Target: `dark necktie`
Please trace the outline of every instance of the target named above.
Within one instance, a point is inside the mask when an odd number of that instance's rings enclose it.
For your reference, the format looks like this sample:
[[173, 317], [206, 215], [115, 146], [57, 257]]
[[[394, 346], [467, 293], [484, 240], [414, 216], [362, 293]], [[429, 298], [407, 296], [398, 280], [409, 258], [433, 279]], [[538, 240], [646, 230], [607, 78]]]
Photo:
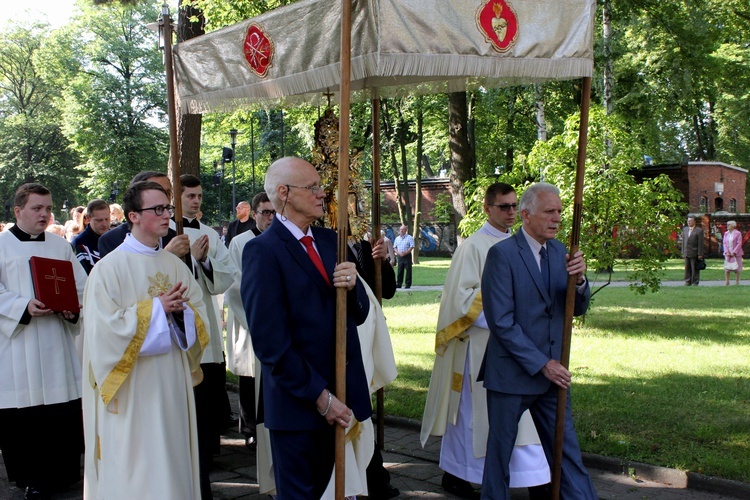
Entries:
[[549, 264], [546, 247], [542, 247], [539, 252], [540, 256], [540, 267], [542, 278], [543, 283], [548, 294], [550, 290]]
[[361, 241], [357, 241], [352, 245], [353, 249], [353, 253], [354, 253], [356, 258], [359, 271], [363, 273], [365, 269], [364, 265], [364, 261], [362, 253], [362, 245]]
[[330, 283], [331, 284], [321, 259], [313, 246], [313, 238], [309, 236], [303, 236], [300, 240], [306, 248], [308, 255], [326, 282], [330, 287]]

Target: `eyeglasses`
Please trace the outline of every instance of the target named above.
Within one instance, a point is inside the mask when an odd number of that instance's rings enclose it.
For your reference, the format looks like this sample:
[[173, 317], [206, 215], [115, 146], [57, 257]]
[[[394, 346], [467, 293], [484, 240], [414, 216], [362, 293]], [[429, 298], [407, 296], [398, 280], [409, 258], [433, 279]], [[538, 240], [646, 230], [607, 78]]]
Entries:
[[287, 185], [287, 188], [297, 188], [309, 190], [311, 191], [313, 195], [317, 195], [319, 192], [323, 192], [325, 190], [320, 186], [316, 185], [312, 186], [301, 186]]
[[488, 206], [497, 207], [502, 212], [507, 212], [511, 210], [517, 211], [517, 207], [518, 207], [517, 203], [512, 203], [514, 204], [488, 204]]
[[162, 216], [166, 210], [170, 215], [173, 215], [175, 207], [171, 205], [159, 205], [156, 206], [134, 210], [137, 212], [142, 212], [148, 210], [153, 210], [156, 216]]
[[274, 210], [261, 210], [257, 212], [255, 213], [257, 213], [267, 217], [270, 216], [272, 216], [276, 214], [276, 211]]

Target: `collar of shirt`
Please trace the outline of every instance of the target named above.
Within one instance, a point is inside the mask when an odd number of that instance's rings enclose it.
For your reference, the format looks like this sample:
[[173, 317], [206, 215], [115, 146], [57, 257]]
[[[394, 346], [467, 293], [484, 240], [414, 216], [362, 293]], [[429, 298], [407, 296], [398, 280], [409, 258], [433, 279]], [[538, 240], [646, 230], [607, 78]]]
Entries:
[[527, 233], [522, 226], [522, 233], [526, 240], [529, 245], [531, 251], [540, 270], [541, 271], [540, 257], [539, 252], [543, 245], [546, 249], [546, 244], [544, 245], [541, 244]]
[[132, 234], [128, 234], [125, 239], [121, 245], [117, 247], [115, 251], [125, 251], [130, 253], [134, 253], [149, 256], [153, 256], [157, 255], [160, 250], [148, 247], [136, 239]]
[[300, 244], [305, 251], [307, 251], [303, 243], [299, 241], [302, 237], [306, 236], [310, 236], [313, 240], [313, 245], [316, 251], [320, 253], [317, 248], [313, 234], [310, 225], [308, 228], [307, 233], [303, 233], [301, 229], [288, 219], [286, 217], [282, 217], [279, 213], [276, 213], [277, 220], [281, 223], [288, 229], [295, 239], [297, 239]]
[[43, 232], [38, 235], [32, 235], [24, 231], [15, 223], [8, 231], [15, 235], [20, 241], [25, 242], [41, 242], [45, 241], [45, 232]]
[[492, 226], [487, 220], [483, 225], [477, 232], [491, 236], [499, 239], [503, 239], [508, 237], [513, 233], [509, 228], [508, 232], [503, 232]]

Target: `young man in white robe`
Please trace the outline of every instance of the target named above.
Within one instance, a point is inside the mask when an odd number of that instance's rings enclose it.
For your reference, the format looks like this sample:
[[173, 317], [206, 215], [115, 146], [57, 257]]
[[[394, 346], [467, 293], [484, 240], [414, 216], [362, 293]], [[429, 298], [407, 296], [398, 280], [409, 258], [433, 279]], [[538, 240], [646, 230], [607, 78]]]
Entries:
[[201, 382], [200, 358], [209, 340], [205, 325], [206, 313], [201, 290], [183, 261], [168, 251], [159, 249], [159, 238], [166, 235], [173, 209], [163, 188], [154, 182], [137, 182], [124, 195], [124, 212], [132, 231], [117, 249], [95, 266], [89, 278], [84, 297], [84, 421], [86, 441], [84, 499], [201, 499], [196, 419], [193, 386]]
[[[16, 192], [13, 206], [17, 224], [0, 234], [0, 447], [9, 479], [25, 490], [25, 498], [38, 498], [50, 491], [63, 488], [80, 480], [80, 458], [83, 442], [81, 419], [81, 369], [74, 341], [79, 332], [78, 315], [69, 313], [57, 314], [36, 298], [28, 258], [35, 256], [71, 261], [80, 304], [87, 276], [68, 241], [45, 231], [53, 208], [51, 192], [41, 184], [23, 184]], [[50, 441], [50, 434], [40, 430], [54, 428], [54, 445]]]
[[204, 500], [209, 500], [211, 493], [208, 477], [213, 455], [219, 453], [221, 432], [225, 428], [231, 413], [226, 387], [226, 365], [224, 355], [224, 338], [222, 330], [222, 315], [217, 296], [223, 294], [232, 284], [237, 271], [230, 258], [228, 249], [221, 241], [218, 233], [212, 228], [202, 223], [198, 219], [202, 203], [202, 188], [200, 180], [193, 175], [185, 174], [180, 177], [184, 235], [189, 236], [193, 273], [203, 293], [203, 299], [206, 309], [206, 327], [210, 337], [210, 341], [204, 352], [201, 364], [204, 376], [203, 382], [195, 388], [196, 405], [198, 414], [198, 436], [200, 441], [202, 485]]
[[[443, 436], [439, 467], [445, 471], [442, 482], [444, 489], [462, 498], [479, 498], [479, 494], [470, 483], [481, 484], [489, 429], [485, 388], [476, 380], [489, 337], [489, 330], [483, 312], [481, 292], [481, 278], [487, 254], [491, 246], [510, 236], [517, 214], [517, 196], [510, 184], [496, 183], [487, 188], [483, 209], [489, 218], [480, 229], [464, 241], [454, 253], [443, 291], [438, 320], [436, 342], [436, 356], [422, 422], [421, 439], [423, 447], [430, 435]], [[532, 499], [547, 497], [545, 486], [550, 480], [549, 468], [535, 428], [527, 411], [519, 424], [518, 437], [511, 461], [511, 488], [528, 487]]]
[[[254, 449], [257, 431], [256, 426], [256, 376], [259, 376], [260, 368], [256, 363], [250, 335], [245, 326], [245, 313], [240, 295], [242, 252], [246, 243], [251, 239], [261, 234], [271, 223], [275, 214], [275, 210], [266, 193], [262, 192], [254, 196], [251, 204], [252, 216], [256, 226], [235, 236], [228, 247], [232, 262], [238, 270], [234, 283], [225, 294], [225, 301], [228, 306], [226, 327], [227, 331], [227, 368], [238, 377], [239, 395], [239, 430], [245, 437], [245, 443], [248, 448]], [[242, 320], [237, 319], [238, 314]]]

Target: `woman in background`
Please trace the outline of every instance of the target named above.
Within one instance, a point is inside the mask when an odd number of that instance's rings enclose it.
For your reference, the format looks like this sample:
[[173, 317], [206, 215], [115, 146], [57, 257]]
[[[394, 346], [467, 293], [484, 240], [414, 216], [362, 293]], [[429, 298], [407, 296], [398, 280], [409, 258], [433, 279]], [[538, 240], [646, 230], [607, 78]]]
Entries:
[[[742, 258], [743, 254], [742, 243], [742, 234], [736, 229], [737, 225], [735, 221], [727, 221], [727, 230], [724, 234], [723, 239], [723, 245], [725, 260], [724, 269], [725, 267], [725, 286], [729, 286], [729, 280], [730, 272], [734, 272], [736, 276], [735, 283], [738, 286], [740, 282], [740, 276], [742, 269]], [[736, 269], [731, 268], [736, 264]]]

